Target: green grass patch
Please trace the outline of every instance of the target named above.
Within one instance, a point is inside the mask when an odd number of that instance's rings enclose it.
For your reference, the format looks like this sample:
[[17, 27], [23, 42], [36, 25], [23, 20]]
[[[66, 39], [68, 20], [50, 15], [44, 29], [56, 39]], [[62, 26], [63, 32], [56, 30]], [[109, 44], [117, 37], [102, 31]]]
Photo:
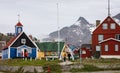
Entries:
[[[48, 68], [49, 67], [50, 67], [51, 73], [61, 73], [61, 66], [57, 64], [61, 62], [58, 60], [54, 60], [46, 61], [45, 59], [39, 60], [31, 60], [33, 61], [28, 60], [16, 59], [10, 59], [8, 60], [2, 60], [0, 61], [0, 65], [4, 65], [13, 66], [21, 66], [19, 67], [26, 66], [42, 66], [44, 70], [44, 72], [42, 73], [46, 73]], [[24, 73], [19, 71], [24, 71], [21, 69], [15, 72], [16, 73]], [[8, 72], [5, 72], [7, 73], [9, 72], [10, 73], [15, 73], [13, 72], [8, 71]], [[27, 73], [26, 71], [25, 73]], [[29, 73], [29, 72], [28, 71], [28, 73]]]
[[2, 60], [0, 61], [0, 65], [4, 65], [15, 66], [41, 66], [52, 65], [50, 64], [55, 65], [57, 65], [60, 61], [59, 60], [55, 60], [47, 61], [45, 59], [41, 60], [31, 60], [33, 61], [28, 60], [16, 59], [9, 59], [7, 60]]
[[77, 69], [74, 68], [69, 71], [73, 72], [89, 72], [96, 71], [100, 71], [104, 69], [102, 69], [92, 65], [84, 65], [84, 68], [79, 69], [75, 68]]

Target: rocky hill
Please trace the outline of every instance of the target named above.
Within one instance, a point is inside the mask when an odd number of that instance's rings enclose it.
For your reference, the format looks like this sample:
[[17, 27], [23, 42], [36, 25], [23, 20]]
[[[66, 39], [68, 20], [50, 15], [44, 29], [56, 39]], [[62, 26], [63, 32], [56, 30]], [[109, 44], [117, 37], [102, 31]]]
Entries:
[[[83, 43], [81, 44], [86, 43], [87, 44], [91, 43], [91, 33], [94, 28], [95, 30], [95, 24], [91, 24], [83, 17], [79, 17], [77, 21], [72, 25], [68, 27], [65, 27], [60, 30], [60, 39], [69, 43], [69, 44], [78, 45], [80, 44], [78, 43]], [[54, 41], [58, 39], [58, 31], [54, 31], [56, 32], [53, 32], [49, 34], [49, 38], [45, 38], [44, 40], [46, 41], [50, 40], [48, 41], [53, 41], [54, 39]], [[116, 22], [120, 23], [120, 13], [118, 14], [112, 17], [114, 18]]]
[[[79, 17], [77, 21], [72, 25], [68, 27], [65, 27], [60, 30], [60, 38], [65, 41], [69, 43], [70, 44], [79, 45], [79, 43], [90, 43], [91, 39], [91, 32], [90, 28], [94, 26], [94, 25], [89, 23], [84, 17]], [[57, 39], [58, 35], [58, 31], [54, 31], [56, 32], [53, 32], [49, 34], [50, 38], [52, 38]]]

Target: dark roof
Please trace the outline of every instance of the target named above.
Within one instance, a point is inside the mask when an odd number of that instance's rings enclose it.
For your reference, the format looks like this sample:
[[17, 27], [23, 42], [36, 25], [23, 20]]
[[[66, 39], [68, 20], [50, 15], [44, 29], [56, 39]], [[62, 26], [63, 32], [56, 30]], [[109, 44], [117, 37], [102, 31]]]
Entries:
[[92, 45], [90, 44], [83, 44], [82, 43], [81, 48], [92, 48]]
[[9, 46], [13, 47], [17, 47], [23, 45], [23, 44], [18, 41], [21, 41], [22, 38], [26, 39], [26, 44], [24, 44], [30, 47], [37, 47], [33, 44], [32, 40], [29, 39], [27, 35], [23, 32], [20, 33], [20, 34], [15, 37], [12, 38], [3, 49], [4, 50], [8, 48]]
[[[44, 52], [49, 52], [49, 51], [53, 52], [57, 52], [58, 50], [58, 42], [44, 42], [40, 43], [36, 43], [39, 49]], [[64, 46], [64, 42], [60, 42], [60, 52], [62, 50]]]

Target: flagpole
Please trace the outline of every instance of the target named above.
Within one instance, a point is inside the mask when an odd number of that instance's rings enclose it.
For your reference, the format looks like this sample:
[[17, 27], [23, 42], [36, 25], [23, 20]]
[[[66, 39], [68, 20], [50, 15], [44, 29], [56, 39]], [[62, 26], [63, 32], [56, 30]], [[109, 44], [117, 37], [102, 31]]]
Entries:
[[59, 6], [57, 2], [57, 20], [58, 32], [58, 41], [57, 39], [58, 43], [58, 59], [60, 55], [60, 33], [59, 20]]

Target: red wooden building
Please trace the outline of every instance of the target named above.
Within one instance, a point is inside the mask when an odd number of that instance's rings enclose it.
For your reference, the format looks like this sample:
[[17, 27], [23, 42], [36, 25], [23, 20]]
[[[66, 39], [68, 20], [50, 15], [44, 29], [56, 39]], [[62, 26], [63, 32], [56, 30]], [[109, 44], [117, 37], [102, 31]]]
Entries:
[[97, 26], [98, 25], [94, 31], [93, 30], [92, 37], [92, 48], [93, 52], [100, 52], [100, 57], [103, 58], [120, 58], [120, 25], [114, 21], [115, 20], [111, 17], [109, 16], [101, 23], [100, 24], [98, 20], [97, 22]]
[[83, 44], [81, 45], [82, 53], [82, 58], [91, 58], [92, 54], [92, 48], [91, 44]]

